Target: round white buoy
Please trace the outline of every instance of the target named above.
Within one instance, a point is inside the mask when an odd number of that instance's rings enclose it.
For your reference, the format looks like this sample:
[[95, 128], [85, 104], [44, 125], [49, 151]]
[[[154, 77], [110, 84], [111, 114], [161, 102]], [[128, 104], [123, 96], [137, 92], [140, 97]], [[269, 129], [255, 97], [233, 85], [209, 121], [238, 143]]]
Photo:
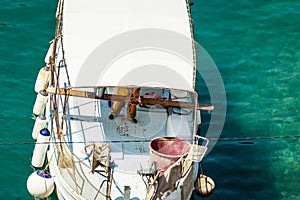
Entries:
[[48, 66], [44, 66], [46, 67], [41, 68], [37, 76], [34, 89], [35, 89], [36, 94], [37, 93], [42, 90], [45, 90], [48, 86], [49, 81], [50, 69]]
[[53, 192], [54, 188], [54, 182], [53, 178], [47, 171], [43, 170], [37, 170], [30, 175], [27, 180], [27, 189], [28, 191], [33, 197], [38, 198], [45, 198], [49, 196]]
[[200, 174], [200, 175], [197, 179], [195, 183], [195, 192], [202, 197], [206, 197], [212, 194], [215, 189], [215, 184], [213, 180], [209, 177], [202, 174]]
[[41, 90], [37, 95], [37, 96], [33, 109], [33, 114], [38, 115], [44, 114], [44, 109], [45, 109], [48, 97], [48, 95], [45, 90]]
[[47, 128], [43, 128], [40, 132], [37, 139], [33, 153], [32, 159], [31, 163], [33, 167], [38, 168], [42, 167], [44, 163], [47, 149], [49, 144], [48, 143], [50, 137], [50, 133], [48, 129]]
[[32, 134], [32, 138], [36, 140], [40, 131], [40, 130], [44, 128], [46, 124], [46, 117], [43, 115], [39, 115], [36, 119], [33, 129]]

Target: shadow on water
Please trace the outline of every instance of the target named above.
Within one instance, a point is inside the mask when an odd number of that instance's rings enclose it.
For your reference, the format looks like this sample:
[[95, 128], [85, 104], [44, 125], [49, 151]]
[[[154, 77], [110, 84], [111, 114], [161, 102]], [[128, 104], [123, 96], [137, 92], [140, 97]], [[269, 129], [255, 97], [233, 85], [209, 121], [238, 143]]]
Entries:
[[[195, 22], [196, 38], [214, 58], [221, 73], [225, 85], [227, 98], [227, 107], [226, 122], [220, 139], [209, 154], [203, 161], [203, 170], [205, 174], [212, 177], [216, 184], [216, 191], [208, 199], [300, 199], [299, 191], [300, 163], [299, 165], [300, 153], [299, 135], [300, 129], [299, 107], [300, 95], [298, 88], [300, 84], [299, 62], [300, 58], [299, 50], [300, 40], [299, 30], [300, 26], [296, 19], [300, 18], [300, 13], [296, 11], [300, 6], [293, 1], [237, 1], [227, 4], [213, 0], [202, 2], [195, 2], [193, 15]], [[203, 114], [202, 132], [206, 133], [210, 114]], [[199, 80], [198, 88], [204, 97], [208, 95], [203, 81]], [[196, 195], [193, 199], [202, 199]]]
[[[255, 140], [241, 139], [235, 140], [236, 137], [241, 138], [247, 137], [242, 132], [242, 125], [234, 116], [229, 107], [225, 124], [221, 137], [207, 157], [205, 157], [202, 164], [202, 168], [205, 175], [210, 176], [215, 181], [216, 189], [210, 197], [206, 197], [206, 199], [281, 199], [279, 193], [274, 190], [275, 186], [274, 185], [275, 180], [273, 175], [269, 170], [272, 160], [269, 153], [272, 145], [269, 140]], [[199, 99], [201, 99], [207, 103], [210, 101], [208, 91], [203, 81], [200, 77], [197, 82], [199, 93]], [[203, 113], [202, 117], [201, 134], [204, 135], [208, 128], [210, 122], [211, 114], [209, 113]], [[192, 199], [202, 199], [196, 194], [194, 194]]]
[[[278, 115], [274, 117], [270, 116], [269, 109], [277, 110], [276, 103], [265, 99], [270, 106], [259, 110], [253, 110], [249, 109], [249, 105], [260, 102], [262, 97], [248, 97], [249, 103], [239, 103], [237, 97], [242, 92], [238, 89], [231, 89], [227, 93], [227, 106], [226, 121], [220, 138], [210, 153], [204, 158], [202, 166], [204, 174], [211, 177], [215, 181], [216, 189], [212, 195], [205, 199], [272, 199], [276, 200], [289, 199], [300, 199], [299, 191], [300, 185], [299, 181], [300, 173], [299, 155], [300, 145], [299, 133], [300, 127], [297, 116], [293, 116], [293, 112], [280, 112], [281, 117]], [[203, 80], [199, 77], [197, 83], [199, 94], [199, 99], [205, 101], [205, 103], [210, 103], [209, 93]], [[201, 135], [205, 135], [211, 120], [211, 115], [216, 113], [202, 113]], [[289, 103], [280, 104], [281, 108], [290, 107]], [[193, 199], [203, 199], [197, 195], [194, 194]], [[242, 101], [245, 101], [240, 97]]]

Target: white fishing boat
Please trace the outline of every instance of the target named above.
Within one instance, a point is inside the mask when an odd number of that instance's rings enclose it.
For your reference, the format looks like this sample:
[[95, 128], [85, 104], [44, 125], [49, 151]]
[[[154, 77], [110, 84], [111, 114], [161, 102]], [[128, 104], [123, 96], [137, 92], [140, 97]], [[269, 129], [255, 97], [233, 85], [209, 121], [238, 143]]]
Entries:
[[32, 135], [36, 141], [31, 164], [37, 170], [28, 177], [27, 188], [34, 197], [43, 198], [48, 196], [55, 190], [59, 199], [103, 199], [124, 200], [177, 199], [189, 199], [196, 187], [197, 193], [204, 196], [210, 194], [214, 189], [214, 182], [209, 178], [202, 174], [199, 165], [205, 155], [209, 140], [196, 134], [201, 120], [200, 115], [201, 110], [212, 111], [213, 105], [199, 105], [195, 89], [196, 77], [196, 58], [193, 34], [193, 26], [190, 14], [192, 2], [185, 0], [117, 0], [112, 1], [98, 0], [59, 0], [57, 9], [55, 35], [45, 59], [46, 66], [40, 70], [35, 87], [37, 97], [33, 110], [36, 119]]

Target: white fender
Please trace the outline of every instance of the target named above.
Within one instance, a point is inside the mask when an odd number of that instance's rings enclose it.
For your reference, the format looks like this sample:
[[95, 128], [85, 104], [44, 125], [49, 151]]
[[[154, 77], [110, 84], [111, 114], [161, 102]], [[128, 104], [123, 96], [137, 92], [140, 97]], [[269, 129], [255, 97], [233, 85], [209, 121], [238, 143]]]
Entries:
[[33, 109], [33, 114], [37, 115], [41, 115], [45, 113], [44, 112], [46, 105], [48, 97], [48, 93], [47, 95], [46, 91], [42, 90], [37, 94], [37, 96]]
[[54, 182], [53, 178], [47, 171], [43, 170], [37, 170], [30, 175], [27, 180], [27, 189], [32, 196], [36, 198], [40, 198], [42, 199], [48, 197], [53, 192], [54, 188]]
[[39, 115], [36, 119], [33, 129], [32, 133], [32, 137], [35, 141], [36, 140], [40, 131], [40, 130], [44, 128], [46, 124], [46, 117], [43, 115]]
[[36, 94], [37, 93], [42, 90], [45, 90], [48, 86], [49, 81], [50, 71], [48, 66], [44, 66], [46, 67], [41, 68], [37, 76], [34, 89], [35, 89]]
[[48, 129], [46, 128], [42, 128], [44, 129], [40, 130], [40, 134], [38, 136], [33, 153], [32, 159], [31, 163], [33, 167], [38, 168], [42, 167], [44, 163], [46, 155], [46, 152], [49, 144], [48, 144], [50, 137], [50, 133]]

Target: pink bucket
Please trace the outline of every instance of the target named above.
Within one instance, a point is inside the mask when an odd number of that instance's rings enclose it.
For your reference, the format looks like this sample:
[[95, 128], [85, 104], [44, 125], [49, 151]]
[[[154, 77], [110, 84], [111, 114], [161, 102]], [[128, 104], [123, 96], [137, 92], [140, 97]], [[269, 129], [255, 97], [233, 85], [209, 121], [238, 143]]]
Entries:
[[150, 141], [149, 148], [150, 146], [150, 163], [156, 162], [158, 167], [165, 170], [166, 169], [172, 164], [177, 161], [180, 157], [189, 153], [191, 146], [189, 142], [180, 138], [176, 137], [157, 137]]

